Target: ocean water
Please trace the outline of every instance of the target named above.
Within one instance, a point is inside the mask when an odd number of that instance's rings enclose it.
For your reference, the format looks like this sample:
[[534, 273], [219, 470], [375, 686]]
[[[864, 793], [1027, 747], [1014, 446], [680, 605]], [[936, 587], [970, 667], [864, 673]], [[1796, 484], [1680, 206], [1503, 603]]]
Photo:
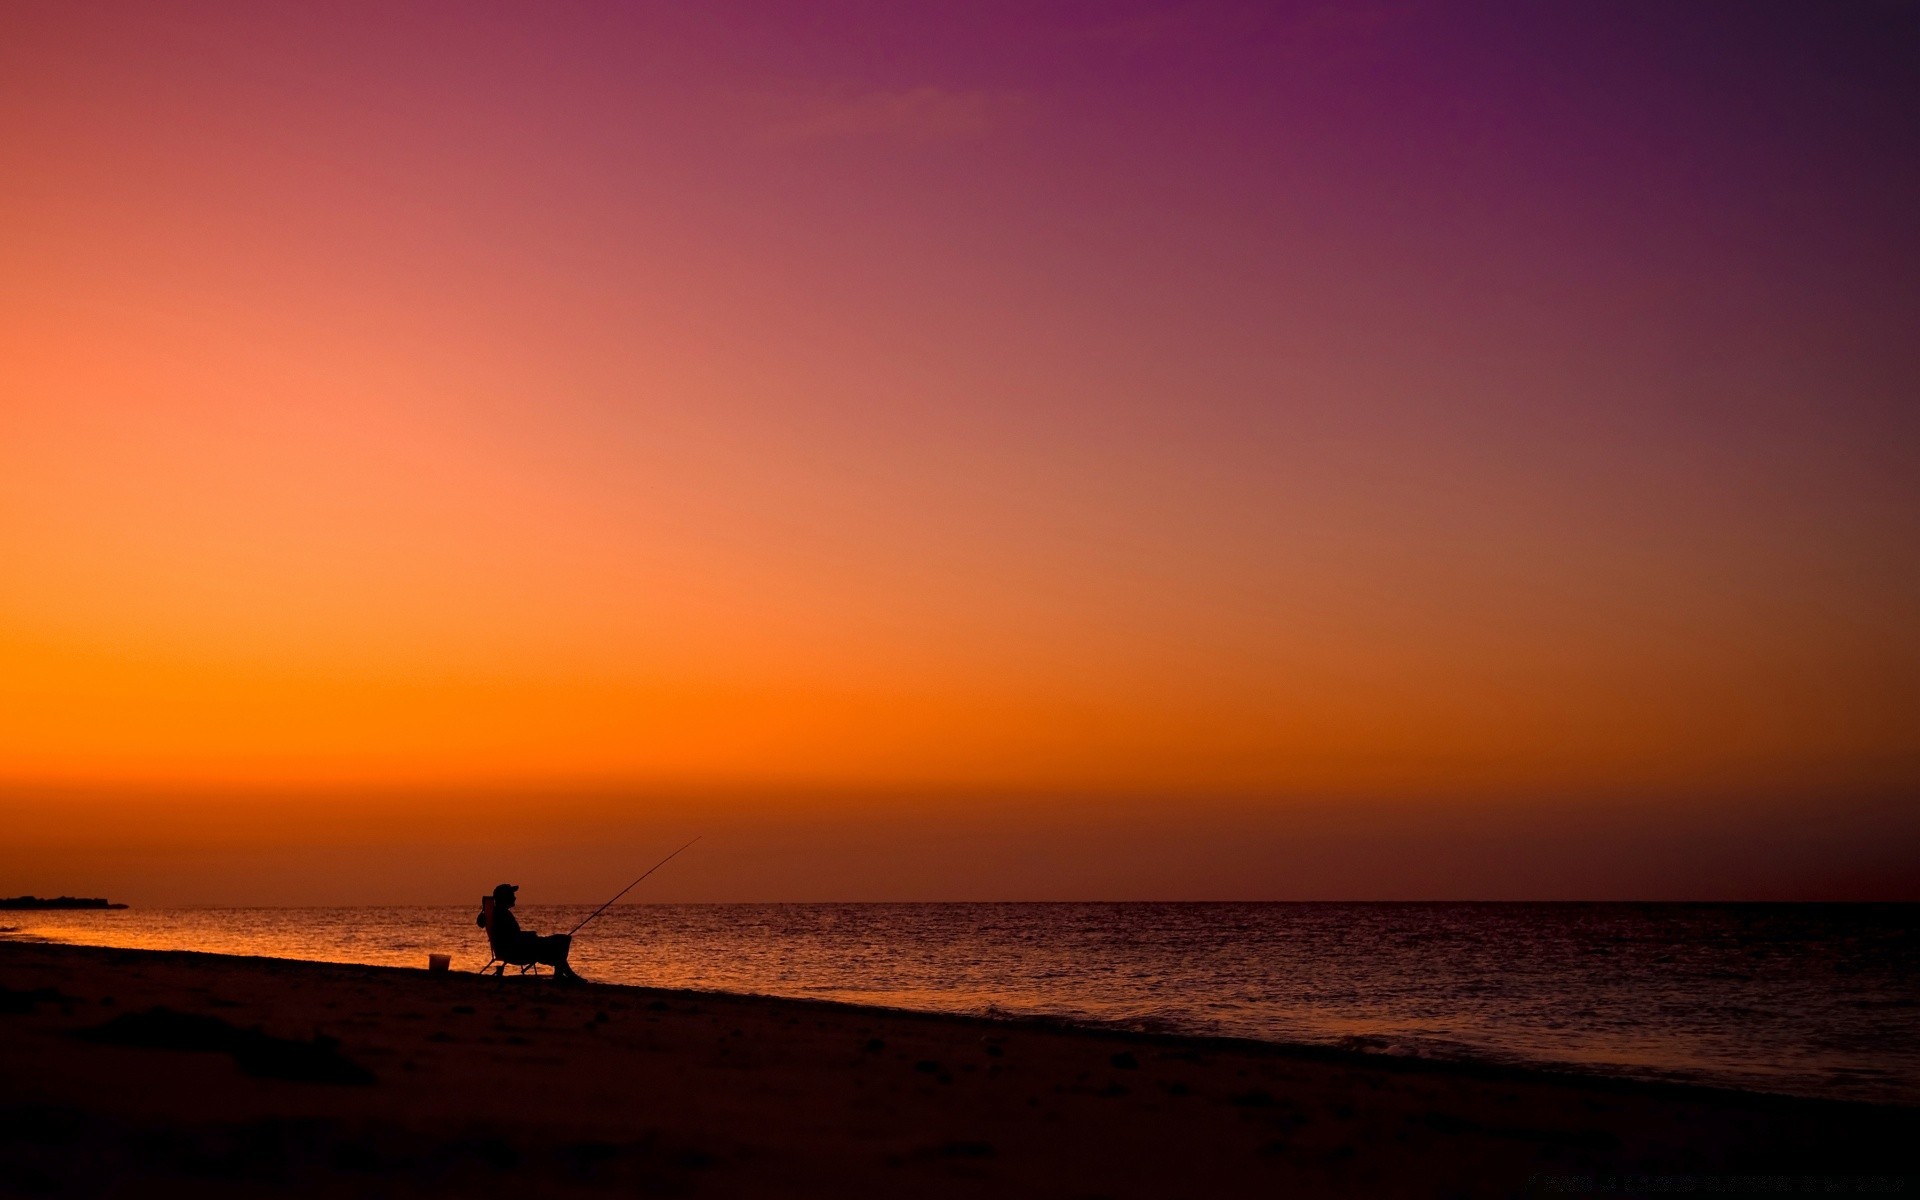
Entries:
[[[907, 1008], [995, 1015], [1039, 1015], [1122, 1027], [1338, 1046], [1385, 1053], [1554, 1067], [1797, 1094], [1920, 1103], [1920, 905], [1852, 905], [1179, 903], [1009, 904], [619, 905], [580, 933], [572, 960], [585, 976], [608, 982], [820, 998]], [[185, 949], [359, 963], [423, 966], [428, 952], [452, 952], [455, 969], [477, 970], [488, 956], [474, 907], [129, 910], [113, 912], [0, 912], [10, 935], [101, 945]], [[527, 929], [564, 931], [590, 909], [530, 906], [518, 910]]]

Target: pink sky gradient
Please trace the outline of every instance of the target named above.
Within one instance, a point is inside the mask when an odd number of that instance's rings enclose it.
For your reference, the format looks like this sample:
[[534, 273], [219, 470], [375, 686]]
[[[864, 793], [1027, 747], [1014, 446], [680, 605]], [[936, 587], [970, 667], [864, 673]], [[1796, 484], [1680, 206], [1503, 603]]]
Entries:
[[[1911, 894], [1920, 852], [1920, 176], [1920, 10], [1899, 4], [706, 6], [9, 4], [0, 22], [0, 805], [37, 832], [0, 860], [106, 874], [162, 843], [88, 838], [97, 814], [170, 814], [228, 856], [209, 803], [280, 812], [288, 794], [364, 803], [368, 830], [437, 809], [448, 789], [570, 797], [643, 839], [669, 794], [679, 823], [854, 821], [850, 844], [917, 843], [975, 804], [987, 839], [1038, 812], [1052, 865], [985, 872], [1009, 896], [1073, 877], [1095, 894], [1301, 895], [1299, 867], [1233, 849], [1297, 821], [1427, 830], [1427, 867], [1348, 865], [1305, 889], [1336, 895], [1540, 893], [1537, 875], [1495, 868], [1599, 820], [1617, 861], [1661, 862], [1635, 894]], [[1144, 861], [1172, 818], [1194, 830], [1193, 869], [1172, 879], [1085, 864]], [[845, 896], [913, 890], [847, 853]], [[1710, 827], [1726, 836], [1706, 876], [1677, 867]], [[298, 848], [323, 835], [289, 815], [263, 844]], [[186, 867], [136, 876], [155, 896], [184, 895]], [[1818, 827], [1826, 850], [1744, 858]], [[1513, 850], [1469, 853], [1446, 813]], [[743, 877], [704, 895], [770, 895]]]

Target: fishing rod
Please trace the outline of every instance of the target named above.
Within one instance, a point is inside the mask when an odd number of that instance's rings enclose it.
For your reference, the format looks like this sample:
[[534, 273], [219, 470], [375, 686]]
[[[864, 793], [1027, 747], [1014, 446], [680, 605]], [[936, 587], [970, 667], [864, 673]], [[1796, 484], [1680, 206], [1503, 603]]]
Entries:
[[654, 872], [699, 840], [698, 836], [671, 853], [630, 883], [612, 898], [586, 917], [568, 932], [569, 937], [599, 915]]

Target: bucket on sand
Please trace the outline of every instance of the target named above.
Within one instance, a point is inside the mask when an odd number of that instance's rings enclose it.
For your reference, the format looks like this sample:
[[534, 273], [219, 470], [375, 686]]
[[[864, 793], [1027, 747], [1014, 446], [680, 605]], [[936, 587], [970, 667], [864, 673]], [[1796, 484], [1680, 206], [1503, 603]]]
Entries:
[[442, 953], [429, 953], [429, 971], [444, 972], [449, 970], [450, 964], [450, 955]]

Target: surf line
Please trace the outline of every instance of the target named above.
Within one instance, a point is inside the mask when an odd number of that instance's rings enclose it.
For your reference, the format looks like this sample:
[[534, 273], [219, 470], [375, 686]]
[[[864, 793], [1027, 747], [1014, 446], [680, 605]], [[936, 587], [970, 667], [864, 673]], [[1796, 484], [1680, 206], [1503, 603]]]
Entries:
[[677, 849], [655, 864], [567, 932], [569, 937], [599, 915], [634, 887], [692, 845], [701, 839], [700, 835]]

